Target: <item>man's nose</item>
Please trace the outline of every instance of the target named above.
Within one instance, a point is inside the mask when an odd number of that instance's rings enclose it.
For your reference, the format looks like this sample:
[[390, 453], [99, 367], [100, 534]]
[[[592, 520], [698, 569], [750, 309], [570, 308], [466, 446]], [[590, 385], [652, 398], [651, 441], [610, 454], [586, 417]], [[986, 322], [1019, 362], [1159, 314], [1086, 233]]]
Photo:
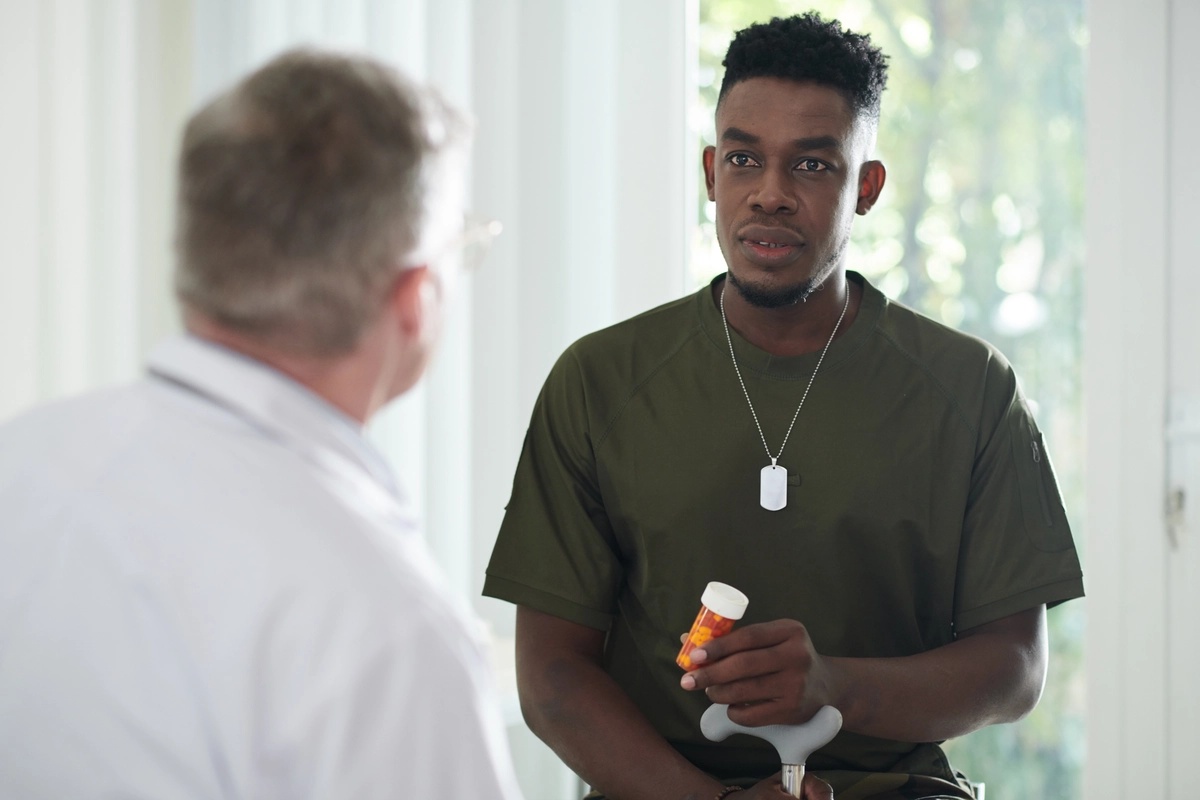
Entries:
[[763, 169], [760, 179], [749, 199], [753, 210], [771, 214], [790, 214], [796, 211], [797, 201], [793, 188], [790, 174], [777, 170]]

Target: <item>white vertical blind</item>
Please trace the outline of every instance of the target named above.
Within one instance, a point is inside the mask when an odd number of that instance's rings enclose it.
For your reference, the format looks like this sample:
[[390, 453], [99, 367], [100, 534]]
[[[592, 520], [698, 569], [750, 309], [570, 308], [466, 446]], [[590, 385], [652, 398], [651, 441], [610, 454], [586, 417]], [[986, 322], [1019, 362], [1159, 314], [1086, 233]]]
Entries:
[[[665, 0], [651, 4], [632, 2], [566, 3], [555, 0], [481, 0], [475, 3], [473, 107], [479, 123], [474, 181], [476, 207], [503, 220], [506, 228], [489, 260], [474, 280], [471, 465], [474, 482], [472, 591], [476, 593], [507, 500], [516, 459], [537, 392], [554, 361], [570, 342], [586, 333], [680, 295], [684, 288], [690, 194], [685, 174], [699, 169], [697, 159], [690, 170], [685, 108], [692, 91], [688, 84], [689, 64], [694, 55], [689, 19], [695, 16], [691, 0]], [[480, 607], [503, 635], [511, 631], [512, 612], [508, 605], [481, 600]]]
[[[476, 359], [471, 349], [470, 318], [471, 285], [469, 280], [460, 283], [460, 292], [444, 334], [437, 360], [433, 363], [425, 384], [427, 401], [424, 448], [419, 466], [414, 464], [411, 471], [426, 474], [426, 521], [430, 544], [447, 573], [453, 590], [463, 596], [472, 596], [471, 524], [473, 487], [469, 458], [473, 432], [471, 412], [472, 373]], [[469, 0], [441, 0], [426, 6], [423, 21], [425, 32], [427, 75], [451, 101], [463, 109], [472, 107], [471, 56], [471, 20]]]
[[[692, 0], [575, 2], [552, 0], [53, 0], [36, 3], [0, 0], [0, 85], [16, 123], [0, 128], [0, 225], [7, 259], [0, 273], [0, 420], [47, 399], [134, 378], [148, 349], [179, 324], [169, 289], [175, 153], [183, 119], [195, 106], [284, 48], [304, 43], [370, 53], [439, 88], [479, 120], [470, 188], [475, 211], [499, 218], [507, 227], [487, 265], [464, 287], [437, 361], [423, 386], [384, 413], [371, 430], [425, 513], [430, 544], [459, 596], [476, 599], [535, 395], [552, 362], [571, 339], [678, 295], [684, 287], [689, 176], [697, 174], [686, 129]], [[513, 729], [519, 772], [530, 800], [570, 797], [580, 788], [546, 748], [518, 726]], [[500, 637], [511, 633], [512, 607], [475, 600]]]
[[[694, 53], [688, 19], [696, 16], [690, 0], [570, 2], [559, 0], [478, 0], [473, 4], [472, 107], [479, 123], [473, 184], [476, 209], [500, 218], [506, 225], [492, 256], [473, 281], [469, 461], [472, 483], [470, 589], [475, 596], [506, 503], [520, 446], [536, 394], [555, 359], [574, 338], [679, 295], [684, 289], [690, 193], [684, 176], [698, 170], [697, 160], [689, 167], [685, 106], [692, 93], [688, 65]], [[581, 796], [580, 788], [551, 752], [520, 727], [514, 727], [512, 741], [522, 783], [531, 800], [558, 800]], [[476, 601], [502, 642], [511, 635], [513, 612], [510, 605], [482, 599]]]
[[39, 3], [0, 2], [0, 84], [7, 102], [6, 124], [0, 131], [0, 169], [7, 179], [0, 194], [0, 239], [5, 245], [5, 261], [0, 271], [0, 420], [36, 403], [135, 376], [147, 349], [175, 324], [162, 274], [169, 260], [162, 209], [169, 204], [169, 149], [163, 138], [168, 128], [174, 137], [182, 106], [175, 98], [187, 90], [171, 60], [187, 59], [186, 47], [170, 51], [147, 44], [170, 32], [184, 5], [125, 0], [97, 3], [80, 0], [51, 0]]
[[96, 126], [92, 144], [104, 157], [91, 156], [97, 168], [91, 195], [85, 200], [94, 211], [93, 227], [95, 247], [107, 256], [108, 268], [104, 277], [92, 274], [87, 267], [89, 256], [85, 254], [82, 265], [90, 280], [89, 293], [94, 316], [88, 328], [107, 331], [97, 342], [91, 356], [100, 374], [126, 375], [135, 373], [140, 366], [139, 349], [137, 215], [141, 204], [138, 197], [138, 144], [142, 137], [138, 124], [138, 96], [135, 10], [133, 0], [109, 0], [106, 13], [92, 24], [99, 36], [90, 71], [110, 77], [94, 86], [88, 103]]
[[41, 251], [40, 206], [43, 153], [41, 124], [45, 79], [41, 56], [43, 33], [42, 11], [36, 3], [8, 3], [0, 5], [0, 78], [8, 109], [8, 123], [0, 127], [0, 173], [7, 178], [0, 192], [0, 239], [4, 244], [4, 262], [0, 269], [0, 384], [0, 420], [32, 405], [42, 397], [39, 365], [40, 355]]
[[[130, 370], [140, 372], [143, 354], [168, 333], [177, 330], [179, 323], [171, 289], [171, 275], [175, 193], [175, 164], [183, 122], [194, 107], [192, 57], [194, 42], [194, 21], [189, 0], [135, 0], [132, 37], [136, 63], [136, 118], [131, 137], [136, 141], [137, 167], [135, 173], [137, 206], [131, 217], [136, 239], [137, 281], [126, 293], [135, 300], [138, 335], [138, 353], [126, 355], [132, 363]], [[106, 336], [102, 329], [92, 335]]]
[[101, 167], [93, 157], [100, 120], [93, 111], [92, 57], [100, 38], [92, 33], [91, 5], [84, 0], [52, 0], [44, 5], [51, 35], [45, 39], [45, 63], [54, 83], [44, 97], [43, 114], [39, 121], [50, 158], [44, 162], [45, 191], [40, 196], [40, 225], [44, 247], [41, 317], [42, 343], [50, 358], [43, 360], [43, 387], [55, 394], [73, 393], [87, 387], [94, 379], [88, 332], [94, 328], [91, 285], [98, 271], [89, 269], [90, 261], [111, 255], [92, 252], [100, 249], [93, 220], [98, 210], [92, 200]]
[[616, 284], [627, 289], [616, 296], [616, 316], [629, 317], [668, 297], [677, 296], [685, 285], [688, 243], [694, 222], [695, 183], [702, 167], [688, 123], [688, 112], [695, 96], [697, 52], [694, 33], [698, 22], [697, 3], [690, 0], [650, 3], [639, 0], [620, 0], [619, 69], [617, 76], [618, 125], [615, 132], [616, 146], [612, 166], [617, 179], [615, 206], [618, 215], [611, 233], [616, 242]]
[[[517, 320], [522, 288], [516, 278], [523, 264], [523, 256], [538, 233], [519, 212], [520, 192], [530, 190], [524, 182], [525, 174], [544, 168], [536, 158], [531, 164], [523, 156], [519, 100], [521, 96], [519, 0], [497, 0], [476, 3], [472, 36], [474, 94], [472, 108], [478, 128], [474, 159], [472, 191], [477, 211], [502, 219], [505, 229], [473, 280], [470, 347], [481, 356], [474, 364], [469, 465], [473, 492], [471, 575], [481, 577], [508, 497], [509, 482], [525, 429], [522, 413], [528, 414], [529, 385], [537, 379], [521, 366], [526, 359]], [[481, 599], [480, 603], [500, 632], [511, 633], [509, 610]]]

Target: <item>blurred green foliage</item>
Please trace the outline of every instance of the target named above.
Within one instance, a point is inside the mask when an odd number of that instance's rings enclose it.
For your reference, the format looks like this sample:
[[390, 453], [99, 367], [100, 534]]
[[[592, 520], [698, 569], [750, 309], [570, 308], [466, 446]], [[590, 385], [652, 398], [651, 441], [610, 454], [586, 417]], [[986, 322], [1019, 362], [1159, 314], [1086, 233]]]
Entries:
[[[883, 100], [877, 155], [889, 169], [881, 203], [857, 222], [847, 262], [895, 299], [997, 346], [1014, 364], [1049, 445], [1077, 540], [1081, 544], [1084, 464], [1081, 332], [1082, 310], [1085, 20], [1083, 0], [823, 0], [803, 5], [776, 0], [700, 0], [699, 101], [692, 120], [702, 146], [713, 143], [712, 117], [722, 73], [721, 61], [733, 33], [748, 24], [813, 9], [871, 37], [890, 57], [889, 85]], [[1083, 635], [1086, 603], [1076, 601], [1050, 611], [1051, 665], [1044, 696], [1035, 712], [1019, 723], [987, 728], [946, 745], [953, 764], [971, 777], [988, 785], [988, 798], [1079, 798], [1085, 753]], [[697, 283], [724, 269], [712, 228], [712, 208], [700, 188], [694, 271]]]

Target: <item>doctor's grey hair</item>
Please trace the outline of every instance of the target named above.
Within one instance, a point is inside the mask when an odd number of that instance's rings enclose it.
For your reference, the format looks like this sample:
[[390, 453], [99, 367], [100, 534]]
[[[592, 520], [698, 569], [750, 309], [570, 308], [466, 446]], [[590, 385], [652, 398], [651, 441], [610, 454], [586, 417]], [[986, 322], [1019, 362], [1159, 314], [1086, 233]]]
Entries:
[[328, 357], [350, 352], [381, 309], [389, 286], [419, 243], [428, 220], [435, 181], [447, 177], [445, 166], [465, 156], [471, 124], [431, 89], [419, 86], [371, 58], [295, 49], [278, 56], [196, 112], [185, 127], [179, 162], [175, 288], [182, 305], [234, 331], [292, 353]]

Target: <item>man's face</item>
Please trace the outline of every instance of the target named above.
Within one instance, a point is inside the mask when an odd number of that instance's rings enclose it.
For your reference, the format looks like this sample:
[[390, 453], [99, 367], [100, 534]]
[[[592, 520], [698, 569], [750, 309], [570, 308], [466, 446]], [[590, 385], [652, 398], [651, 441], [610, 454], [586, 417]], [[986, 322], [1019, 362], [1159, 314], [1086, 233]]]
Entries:
[[868, 177], [876, 173], [865, 163], [873, 137], [868, 123], [859, 120], [840, 91], [820, 84], [772, 78], [751, 78], [734, 85], [723, 98], [716, 115], [717, 146], [706, 148], [704, 158], [708, 197], [716, 203], [716, 234], [732, 280], [748, 301], [765, 308], [794, 304], [806, 290], [816, 286], [836, 271], [843, 257], [855, 212], [866, 213], [882, 185], [882, 167], [877, 184]]

